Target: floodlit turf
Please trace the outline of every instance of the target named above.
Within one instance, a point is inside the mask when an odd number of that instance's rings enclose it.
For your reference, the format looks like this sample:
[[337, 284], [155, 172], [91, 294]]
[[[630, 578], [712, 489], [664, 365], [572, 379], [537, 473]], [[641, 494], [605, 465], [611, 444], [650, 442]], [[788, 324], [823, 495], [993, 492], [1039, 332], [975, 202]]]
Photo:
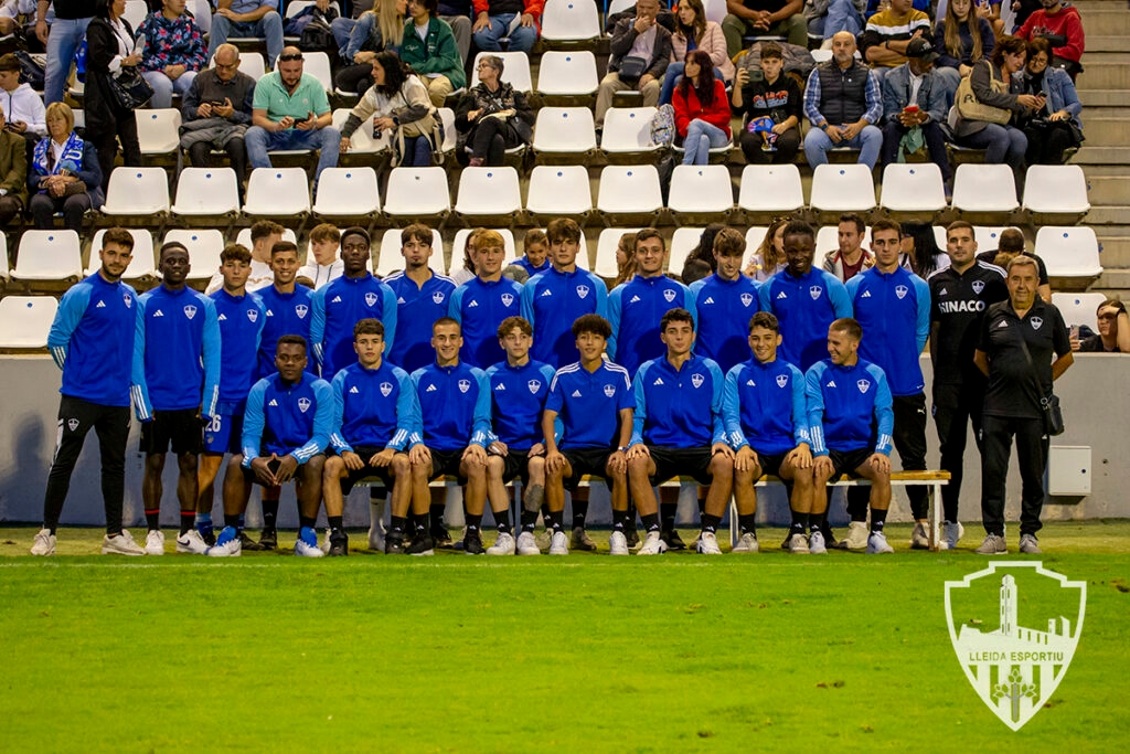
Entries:
[[25, 557], [34, 529], [0, 529], [0, 557], [0, 573], [0, 630], [4, 651], [0, 704], [0, 752], [229, 750], [578, 752], [787, 751], [1119, 751], [1130, 728], [1120, 697], [1127, 671], [1126, 632], [1130, 617], [1130, 523], [1051, 523], [1042, 535], [1044, 566], [1089, 583], [1086, 623], [1075, 660], [1047, 707], [1016, 734], [994, 717], [969, 686], [951, 648], [944, 611], [943, 583], [983, 568], [987, 560], [970, 552], [981, 538], [973, 525], [957, 553], [910, 553], [907, 526], [890, 527], [896, 555], [880, 557], [834, 552], [824, 558], [791, 556], [777, 549], [783, 530], [763, 531], [764, 554], [715, 558], [673, 553], [654, 559], [614, 559], [603, 553], [557, 558], [473, 558], [444, 552], [429, 560], [365, 555], [363, 531], [355, 534], [350, 558], [312, 561], [281, 554], [252, 554], [226, 562], [191, 556], [128, 559], [95, 556], [100, 531], [61, 529], [59, 552], [89, 555], [41, 560]]

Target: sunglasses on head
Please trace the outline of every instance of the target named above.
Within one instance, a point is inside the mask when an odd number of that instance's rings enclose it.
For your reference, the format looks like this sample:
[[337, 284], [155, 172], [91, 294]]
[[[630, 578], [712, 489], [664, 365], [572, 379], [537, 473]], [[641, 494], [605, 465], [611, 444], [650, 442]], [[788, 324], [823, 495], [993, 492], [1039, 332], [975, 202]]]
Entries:
[[297, 61], [304, 61], [303, 54], [299, 52], [300, 53], [292, 53], [282, 54], [278, 57], [278, 61], [282, 62]]

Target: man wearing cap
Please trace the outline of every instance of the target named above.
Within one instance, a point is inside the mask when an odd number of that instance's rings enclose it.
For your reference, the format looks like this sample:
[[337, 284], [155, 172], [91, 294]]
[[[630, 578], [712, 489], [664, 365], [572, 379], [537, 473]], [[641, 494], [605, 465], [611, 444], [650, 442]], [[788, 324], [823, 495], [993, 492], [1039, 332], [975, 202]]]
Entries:
[[939, 167], [948, 193], [952, 184], [952, 173], [949, 165], [942, 126], [947, 113], [945, 84], [934, 68], [934, 62], [940, 56], [926, 37], [916, 36], [909, 41], [906, 47], [907, 62], [891, 70], [882, 80], [882, 95], [884, 115], [882, 163], [886, 165], [898, 162], [900, 151], [909, 153], [917, 150], [924, 142], [931, 161]]

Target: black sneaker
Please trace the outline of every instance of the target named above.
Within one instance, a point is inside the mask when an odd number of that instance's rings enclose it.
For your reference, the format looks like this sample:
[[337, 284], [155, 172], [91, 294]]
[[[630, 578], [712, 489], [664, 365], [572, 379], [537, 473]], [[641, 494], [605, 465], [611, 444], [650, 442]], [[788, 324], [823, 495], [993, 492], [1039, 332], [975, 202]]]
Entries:
[[404, 551], [406, 555], [421, 556], [429, 556], [434, 555], [435, 543], [432, 537], [428, 535], [419, 533], [412, 542]]
[[346, 532], [342, 531], [335, 534], [331, 533], [330, 542], [330, 549], [328, 553], [329, 557], [348, 556], [349, 552], [348, 543], [348, 537]]
[[261, 534], [259, 542], [259, 549], [266, 551], [272, 551], [277, 550], [277, 529], [264, 529]]
[[445, 528], [436, 528], [431, 531], [429, 540], [433, 541], [435, 547], [446, 549], [451, 549], [455, 546], [448, 530]]
[[241, 544], [242, 551], [260, 551], [263, 549], [259, 543], [254, 541], [244, 532], [240, 530], [239, 537]]
[[386, 535], [384, 553], [389, 555], [404, 554], [405, 550], [403, 535], [391, 532]]
[[468, 531], [465, 535], [462, 543], [463, 547], [463, 552], [468, 555], [480, 555], [484, 553], [484, 549], [480, 531]]
[[839, 544], [836, 539], [829, 523], [825, 520], [820, 528], [824, 538], [826, 548], [838, 548]]
[[640, 539], [638, 531], [633, 525], [632, 527], [624, 529], [624, 534], [626, 539], [627, 545], [629, 549], [634, 549], [640, 545]]
[[676, 530], [666, 531], [661, 533], [661, 539], [667, 546], [670, 551], [684, 551], [688, 548]]

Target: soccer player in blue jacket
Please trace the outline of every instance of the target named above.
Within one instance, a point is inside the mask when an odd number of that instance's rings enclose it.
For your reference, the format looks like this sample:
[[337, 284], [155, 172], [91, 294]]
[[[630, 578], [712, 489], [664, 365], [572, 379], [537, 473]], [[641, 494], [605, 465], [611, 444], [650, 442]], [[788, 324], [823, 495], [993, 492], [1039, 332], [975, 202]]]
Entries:
[[194, 526], [198, 497], [197, 460], [202, 448], [202, 421], [209, 424], [218, 411], [221, 356], [221, 340], [216, 308], [212, 299], [187, 287], [185, 281], [191, 265], [187, 248], [178, 242], [167, 242], [159, 251], [159, 269], [164, 282], [138, 298], [139, 314], [134, 344], [132, 388], [137, 416], [143, 422], [140, 447], [146, 458], [141, 490], [148, 529], [146, 552], [153, 555], [164, 554], [164, 535], [159, 524], [165, 457], [171, 446], [178, 459], [179, 476], [177, 495], [180, 505], [180, 525], [176, 551], [203, 554], [208, 546]]
[[858, 351], [863, 334], [858, 322], [849, 317], [833, 321], [827, 335], [827, 348], [830, 358], [816, 363], [805, 374], [809, 432], [814, 456], [815, 489], [811, 516], [813, 526], [818, 529], [827, 509], [827, 482], [847, 473], [870, 481], [871, 530], [868, 537], [867, 552], [873, 554], [893, 552], [884, 535], [884, 524], [891, 497], [889, 456], [892, 448], [893, 415], [891, 394], [882, 368], [859, 358]]
[[[893, 442], [905, 471], [926, 470], [926, 431], [927, 421], [925, 383], [919, 359], [929, 337], [931, 299], [928, 283], [900, 264], [901, 226], [889, 220], [880, 220], [872, 226], [871, 234], [875, 265], [849, 280], [846, 285], [852, 304], [855, 318], [866, 333], [859, 350], [860, 357], [877, 365], [884, 371], [893, 399], [894, 425]], [[912, 549], [929, 549], [927, 490], [920, 485], [906, 488], [915, 524], [911, 541]], [[853, 517], [861, 522], [865, 519], [866, 509], [861, 505]]]
[[[520, 317], [509, 317], [498, 328], [499, 340], [508, 357], [485, 371], [491, 392], [493, 439], [488, 448], [488, 496], [499, 532], [498, 541], [486, 551], [491, 555], [536, 555], [541, 554], [533, 534], [539, 510], [544, 500], [545, 480], [545, 445], [540, 422], [554, 374], [554, 367], [530, 358], [533, 333], [530, 323]], [[504, 485], [519, 476], [524, 490], [520, 533], [516, 543], [510, 531], [509, 498]]]
[[[220, 271], [223, 281], [222, 287], [210, 296], [216, 308], [223, 356], [220, 373], [218, 410], [204, 429], [204, 445], [197, 475], [199, 492], [195, 526], [209, 546], [215, 543], [211, 516], [214, 498], [214, 484], [225, 454], [239, 452], [247, 393], [257, 380], [259, 341], [266, 322], [265, 308], [258, 296], [247, 291], [246, 286], [251, 270], [251, 252], [243, 246], [233, 243], [226, 246], [220, 256]], [[259, 548], [240, 531], [243, 547], [247, 549]]]
[[[598, 315], [588, 314], [577, 319], [572, 325], [580, 360], [556, 371], [542, 418], [542, 431], [546, 446], [546, 499], [552, 532], [550, 555], [568, 555], [568, 538], [563, 530], [563, 514], [566, 489], [575, 490], [585, 474], [600, 475], [609, 484], [614, 523], [610, 544], [612, 554], [627, 555], [628, 547], [624, 531], [628, 524], [627, 452], [631, 438], [634, 401], [627, 369], [602, 358], [612, 331], [608, 321]], [[556, 438], [558, 417], [562, 423], [562, 437]]]
[[360, 319], [373, 318], [381, 320], [385, 327], [386, 349], [394, 344], [397, 325], [397, 306], [396, 297], [391, 288], [372, 275], [366, 267], [371, 255], [371, 244], [368, 232], [364, 228], [350, 227], [341, 234], [341, 257], [344, 270], [343, 275], [314, 293], [311, 300], [312, 320], [310, 338], [324, 378], [331, 380], [340, 369], [354, 362], [353, 328]]
[[[466, 554], [482, 554], [481, 523], [486, 496], [486, 448], [491, 440], [491, 409], [490, 388], [484, 372], [459, 359], [463, 341], [458, 322], [446, 317], [433, 323], [433, 345], [436, 355], [436, 362], [411, 374], [420, 405], [421, 419], [409, 440], [412, 484], [412, 507], [416, 517], [414, 540], [404, 551], [411, 555], [432, 555], [434, 550], [434, 538], [425, 523], [431, 499], [428, 487], [430, 480], [446, 475], [455, 475], [464, 489], [464, 503], [467, 528], [463, 544]], [[395, 536], [396, 521], [404, 521], [407, 511], [394, 506], [393, 514], [396, 518], [389, 539]]]
[[609, 295], [608, 317], [612, 332], [607, 348], [608, 357], [625, 368], [632, 376], [644, 361], [660, 357], [666, 352], [660, 336], [659, 322], [665, 312], [674, 308], [683, 308], [691, 312], [697, 326], [696, 308], [693, 294], [681, 283], [664, 275], [663, 270], [668, 255], [663, 237], [653, 228], [645, 228], [637, 233], [635, 259], [637, 263], [637, 273], [635, 277], [613, 289]]
[[696, 304], [698, 326], [695, 348], [696, 355], [711, 359], [725, 372], [748, 358], [748, 324], [752, 316], [759, 311], [759, 283], [741, 273], [746, 244], [743, 234], [733, 228], [724, 227], [714, 236], [713, 255], [716, 262], [716, 270], [714, 274], [693, 283], [690, 287]]
[[826, 337], [829, 325], [836, 319], [850, 317], [852, 313], [850, 301], [843, 284], [830, 273], [812, 267], [815, 251], [815, 233], [811, 226], [801, 221], [791, 221], [784, 229], [784, 247], [786, 258], [786, 268], [773, 275], [759, 290], [761, 310], [773, 313], [778, 319], [782, 337], [781, 356], [784, 360], [797, 366], [803, 371], [821, 359], [826, 352]]
[[102, 493], [106, 519], [106, 533], [102, 545], [102, 554], [143, 555], [144, 551], [122, 527], [125, 453], [129, 430], [133, 339], [140, 311], [135, 290], [120, 279], [131, 261], [134, 239], [128, 230], [113, 227], [104, 233], [100, 270], [70, 288], [62, 297], [48, 336], [47, 347], [63, 373], [55, 451], [45, 491], [43, 524], [31, 547], [31, 555], [48, 556], [55, 554], [56, 532], [74, 468], [90, 428], [96, 429], [101, 453]]
[[556, 218], [549, 223], [546, 234], [549, 241], [551, 266], [528, 281], [522, 289], [521, 304], [522, 315], [533, 328], [533, 347], [531, 356], [534, 360], [549, 364], [555, 369], [575, 361], [577, 353], [570, 325], [581, 315], [592, 313], [608, 317], [608, 292], [604, 281], [592, 273], [579, 268], [576, 262], [577, 255], [583, 251], [580, 246], [581, 228], [572, 218]]
[[457, 286], [451, 278], [435, 272], [428, 266], [434, 250], [432, 228], [417, 222], [406, 227], [401, 232], [401, 251], [405, 264], [404, 269], [386, 277], [383, 282], [393, 290], [398, 305], [396, 338], [386, 355], [387, 360], [410, 373], [434, 361], [434, 351], [431, 346], [432, 323], [447, 314], [450, 297]]
[[694, 320], [688, 310], [677, 308], [665, 312], [660, 323], [660, 336], [666, 347], [666, 355], [641, 364], [633, 381], [634, 404], [633, 429], [627, 456], [630, 490], [647, 533], [638, 555], [657, 555], [669, 548], [661, 538], [658, 504], [653, 486], [684, 474], [692, 476], [702, 485], [709, 486], [698, 545], [699, 553], [720, 555], [716, 532], [730, 498], [733, 479], [733, 453], [727, 441], [722, 417], [724, 374], [713, 360], [691, 354], [695, 341]]
[[276, 345], [276, 373], [257, 381], [248, 395], [240, 453], [230, 459], [223, 487], [225, 527], [208, 553], [212, 557], [238, 556], [241, 551], [237, 532], [254, 482], [265, 487], [277, 487], [295, 480], [300, 527], [295, 546], [295, 555], [317, 558], [323, 556], [314, 529], [322, 495], [324, 456], [333, 429], [334, 397], [330, 384], [307, 373], [308, 347], [305, 339], [297, 335], [283, 335]]
[[[354, 325], [354, 346], [358, 361], [339, 371], [333, 380], [334, 410], [330, 443], [334, 452], [325, 462], [323, 493], [330, 530], [330, 556], [348, 555], [348, 539], [342, 524], [344, 501], [355, 482], [377, 476], [392, 493], [394, 509], [407, 510], [411, 494], [408, 456], [405, 452], [412, 430], [420, 422], [418, 398], [408, 374], [381, 357], [385, 350], [384, 325], [378, 320], [369, 317]], [[400, 525], [398, 536], [385, 539], [385, 551], [391, 553], [402, 547], [404, 526]]]
[[779, 358], [780, 335], [777, 317], [767, 312], [759, 312], [750, 319], [748, 341], [753, 357], [733, 367], [726, 375], [723, 410], [726, 429], [732, 448], [736, 451], [734, 489], [741, 535], [732, 552], [751, 553], [760, 551], [755, 526], [757, 499], [754, 485], [763, 474], [777, 475], [789, 488], [792, 523], [786, 545], [792, 553], [826, 554], [824, 539], [818, 526], [813, 526], [810, 540], [804, 535], [810, 523], [813, 487], [813, 462], [809, 435], [804, 375], [793, 365]]
[[463, 344], [459, 359], [473, 367], [484, 369], [501, 360], [505, 355], [498, 343], [497, 329], [503, 319], [520, 314], [520, 299], [522, 286], [502, 275], [502, 264], [505, 253], [504, 239], [496, 230], [479, 230], [474, 234], [475, 266], [477, 275], [455, 289], [450, 298], [447, 316], [460, 324]]

